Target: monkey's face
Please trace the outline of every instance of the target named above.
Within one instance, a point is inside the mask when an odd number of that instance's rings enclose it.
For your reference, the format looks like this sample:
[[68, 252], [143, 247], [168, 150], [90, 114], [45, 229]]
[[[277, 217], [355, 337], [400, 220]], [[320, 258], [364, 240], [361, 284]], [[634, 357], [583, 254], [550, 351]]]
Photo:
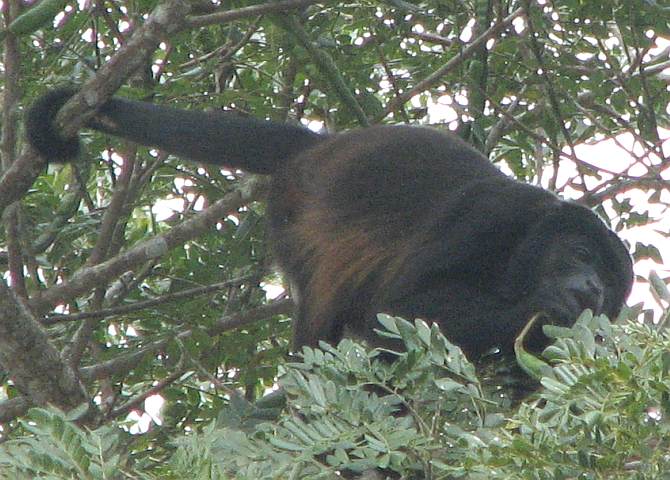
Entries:
[[[590, 309], [595, 313], [602, 313], [605, 302], [606, 287], [605, 278], [605, 267], [597, 252], [586, 238], [575, 235], [562, 236], [553, 241], [545, 253], [540, 269], [539, 286], [547, 297], [547, 306], [557, 310], [557, 313], [572, 316], [586, 309]], [[618, 313], [610, 310], [608, 314]]]
[[531, 282], [527, 284], [529, 299], [529, 314], [543, 313], [544, 317], [527, 338], [527, 348], [536, 351], [541, 350], [549, 340], [541, 333], [541, 325], [548, 324], [570, 327], [584, 310], [589, 309], [595, 314], [603, 313], [614, 318], [619, 312], [624, 300], [617, 293], [620, 289], [613, 289], [609, 284], [609, 273], [603, 260], [597, 249], [588, 237], [576, 234], [555, 235], [543, 251]]

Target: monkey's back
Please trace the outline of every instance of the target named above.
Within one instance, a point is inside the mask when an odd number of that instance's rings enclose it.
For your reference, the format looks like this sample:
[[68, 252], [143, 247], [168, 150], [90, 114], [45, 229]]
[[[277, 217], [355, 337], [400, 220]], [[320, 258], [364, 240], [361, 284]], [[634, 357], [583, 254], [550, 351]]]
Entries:
[[[412, 226], [425, 221], [433, 206], [448, 201], [446, 197], [474, 182], [490, 177], [505, 178], [485, 157], [454, 135], [433, 129], [399, 126], [383, 126], [360, 130], [335, 136], [305, 151], [288, 162], [274, 177], [270, 203], [272, 227], [282, 230], [287, 226], [299, 224], [301, 215], [309, 215], [311, 228], [315, 225], [334, 228], [338, 231], [354, 226], [373, 234], [390, 235], [394, 240], [409, 232]], [[318, 223], [311, 223], [315, 215], [320, 219]]]
[[[303, 301], [298, 302], [310, 309], [299, 314], [313, 320], [302, 323], [319, 331], [318, 318], [333, 317], [333, 303], [346, 299], [351, 302], [346, 315], [357, 318], [375, 302], [371, 292], [380, 292], [396, 267], [413, 254], [430, 224], [444, 205], [457, 201], [470, 185], [488, 179], [511, 181], [497, 170], [486, 158], [455, 136], [433, 129], [386, 125], [338, 135], [326, 140], [296, 156], [274, 175], [269, 201], [270, 232], [277, 259]], [[297, 344], [314, 344], [312, 333], [296, 331]]]

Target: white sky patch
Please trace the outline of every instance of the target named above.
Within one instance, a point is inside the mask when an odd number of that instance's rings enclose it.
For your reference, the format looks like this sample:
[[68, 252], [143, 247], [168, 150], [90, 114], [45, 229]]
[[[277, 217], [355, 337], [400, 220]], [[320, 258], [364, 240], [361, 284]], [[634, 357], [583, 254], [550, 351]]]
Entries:
[[266, 300], [274, 300], [286, 292], [285, 288], [280, 284], [261, 282], [260, 286], [266, 293]]
[[324, 122], [320, 121], [313, 120], [309, 120], [303, 123], [304, 126], [310, 130], [318, 133], [319, 132], [323, 131], [325, 125]]
[[152, 212], [154, 215], [157, 221], [165, 221], [176, 213], [183, 211], [184, 207], [184, 198], [168, 198], [157, 201], [151, 208]]
[[453, 103], [453, 98], [449, 95], [443, 95], [438, 98], [436, 102], [428, 102], [428, 119], [429, 123], [438, 123], [442, 122], [447, 123], [457, 122], [459, 118], [457, 110], [452, 107]]
[[150, 429], [152, 422], [159, 426], [162, 424], [162, 420], [160, 416], [160, 412], [166, 400], [161, 395], [152, 395], [145, 399], [144, 406], [144, 411], [134, 410], [129, 413], [126, 419], [134, 423], [129, 427], [129, 432], [132, 434], [139, 434], [146, 433]]
[[517, 34], [521, 34], [526, 29], [526, 25], [525, 20], [521, 17], [520, 16], [515, 18], [512, 22], [512, 24]]
[[175, 177], [174, 182], [177, 192], [183, 195], [178, 197], [174, 196], [169, 196], [163, 199], [158, 200], [152, 205], [151, 210], [157, 221], [163, 221], [173, 216], [174, 214], [183, 212], [187, 205], [194, 202], [193, 211], [201, 211], [204, 207], [205, 201], [204, 197], [200, 196], [193, 188], [195, 185], [192, 179], [180, 177]]
[[472, 39], [474, 33], [473, 30], [475, 23], [475, 19], [471, 19], [467, 24], [463, 30], [459, 37], [460, 40], [465, 43], [469, 43]]

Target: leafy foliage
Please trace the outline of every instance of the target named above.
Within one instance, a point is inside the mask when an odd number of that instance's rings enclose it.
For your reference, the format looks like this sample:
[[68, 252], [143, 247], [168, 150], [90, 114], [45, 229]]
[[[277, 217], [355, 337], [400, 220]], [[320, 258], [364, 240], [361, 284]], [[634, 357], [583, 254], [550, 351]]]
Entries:
[[[122, 478], [269, 479], [299, 478], [306, 479], [340, 478], [338, 472], [361, 474], [375, 469], [405, 478], [535, 479], [572, 478], [614, 479], [619, 478], [658, 479], [670, 473], [670, 393], [670, 335], [637, 323], [612, 324], [604, 317], [585, 314], [573, 328], [549, 328], [556, 341], [544, 354], [554, 364], [538, 394], [507, 417], [501, 414], [499, 399], [485, 397], [471, 363], [436, 330], [417, 320], [413, 325], [399, 318], [379, 316], [387, 334], [403, 340], [408, 350], [400, 354], [367, 349], [347, 339], [336, 348], [322, 343], [322, 350], [305, 348], [299, 361], [285, 364], [280, 383], [284, 395], [273, 394], [254, 405], [238, 397], [207, 428], [175, 440], [176, 450], [165, 464], [147, 463], [146, 459], [117, 470], [128, 463], [128, 455], [118, 455], [119, 433], [109, 429], [87, 433], [66, 422], [64, 415], [42, 409], [34, 410], [29, 423], [30, 436], [10, 441], [0, 448], [0, 464], [11, 465], [11, 478]], [[394, 362], [380, 361], [380, 356], [391, 354]]]
[[120, 431], [114, 427], [105, 426], [93, 432], [80, 430], [73, 422], [77, 417], [76, 411], [67, 416], [57, 411], [38, 408], [34, 408], [22, 422], [24, 429], [31, 434], [4, 443], [0, 452], [0, 478], [17, 480], [24, 479], [78, 479], [87, 480], [121, 478], [127, 459], [127, 452], [122, 452]]
[[[355, 343], [345, 341], [336, 349], [325, 346], [325, 352], [306, 350], [302, 363], [292, 364], [281, 382], [288, 396], [289, 413], [273, 424], [256, 427], [254, 434], [234, 436], [230, 430], [220, 432], [220, 465], [236, 478], [285, 478], [280, 467], [300, 473], [296, 478], [335, 478], [335, 471], [349, 469], [359, 472], [378, 467], [406, 478], [490, 478], [513, 479], [548, 478], [620, 478], [631, 473], [637, 478], [656, 478], [670, 471], [668, 404], [670, 336], [640, 324], [613, 325], [604, 317], [586, 315], [571, 329], [553, 329], [557, 341], [545, 354], [554, 360], [553, 374], [542, 379], [543, 389], [536, 399], [522, 405], [515, 414], [503, 420], [495, 400], [483, 398], [472, 365], [435, 330], [418, 321], [414, 326], [399, 319], [385, 318], [384, 325], [395, 333], [401, 332], [408, 349], [391, 366], [377, 361], [379, 351], [367, 352]], [[399, 406], [405, 415], [397, 416]]]

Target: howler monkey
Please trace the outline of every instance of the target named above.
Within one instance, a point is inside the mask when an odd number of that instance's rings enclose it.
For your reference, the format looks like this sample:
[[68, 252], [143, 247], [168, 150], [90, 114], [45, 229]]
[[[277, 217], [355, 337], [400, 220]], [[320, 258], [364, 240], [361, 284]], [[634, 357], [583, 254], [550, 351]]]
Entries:
[[[481, 154], [453, 135], [436, 129], [401, 126], [377, 126], [334, 135], [320, 135], [300, 127], [241, 117], [230, 113], [188, 111], [117, 98], [108, 101], [86, 126], [200, 162], [273, 175], [269, 199], [269, 231], [276, 258], [289, 280], [298, 305], [294, 323], [294, 347], [317, 344], [320, 339], [335, 343], [348, 331], [378, 344], [375, 313], [380, 312], [437, 322], [447, 337], [474, 357], [497, 345], [508, 350], [517, 334], [533, 313], [544, 312], [551, 323], [569, 326], [585, 308], [615, 317], [632, 287], [632, 261], [623, 243], [589, 209], [503, 175]], [[52, 123], [58, 110], [74, 92], [63, 88], [46, 94], [35, 103], [27, 115], [27, 135], [31, 144], [50, 161], [67, 161], [78, 154], [78, 138], [63, 138]], [[547, 341], [539, 329], [530, 337], [528, 348], [538, 351]]]

